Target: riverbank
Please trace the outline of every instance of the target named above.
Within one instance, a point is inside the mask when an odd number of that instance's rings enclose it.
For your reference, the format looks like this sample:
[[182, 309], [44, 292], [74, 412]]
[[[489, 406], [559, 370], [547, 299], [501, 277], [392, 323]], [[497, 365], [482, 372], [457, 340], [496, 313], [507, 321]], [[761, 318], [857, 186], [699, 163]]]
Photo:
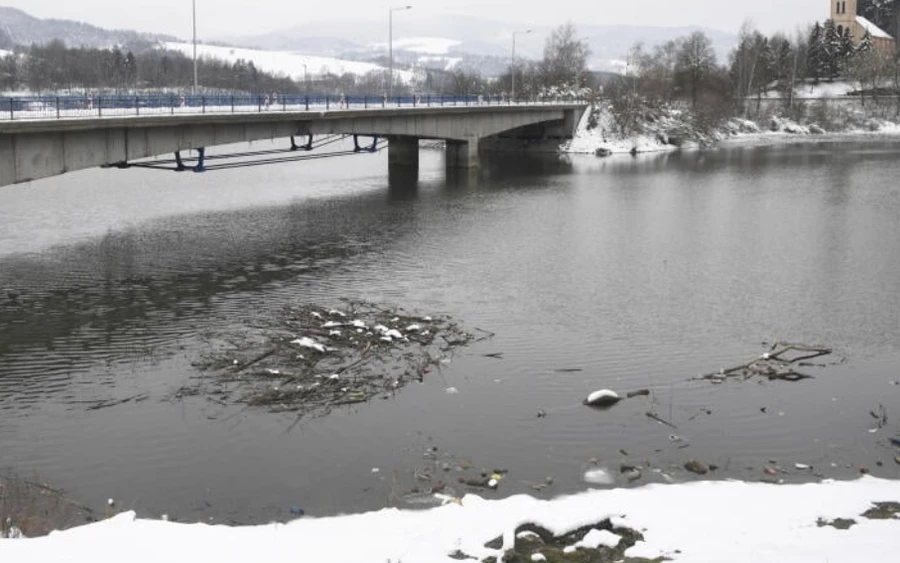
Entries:
[[425, 511], [387, 509], [375, 512], [318, 519], [302, 518], [289, 523], [246, 527], [213, 526], [137, 519], [131, 511], [106, 520], [39, 539], [0, 540], [0, 558], [5, 561], [35, 562], [76, 561], [102, 562], [179, 560], [189, 556], [211, 561], [244, 563], [253, 559], [275, 560], [287, 557], [313, 561], [347, 562], [372, 561], [584, 561], [587, 554], [596, 552], [598, 560], [701, 562], [819, 561], [876, 563], [894, 561], [900, 546], [900, 482], [864, 477], [859, 480], [783, 486], [728, 481], [672, 485], [653, 485], [638, 489], [595, 490], [546, 502], [522, 495], [493, 502], [471, 494], [459, 499], [445, 497], [443, 506]]
[[842, 114], [840, 118], [828, 119], [828, 128], [816, 122], [799, 122], [781, 115], [773, 115], [755, 120], [738, 117], [729, 118], [712, 127], [699, 127], [691, 111], [669, 108], [646, 109], [636, 118], [630, 116], [631, 124], [624, 128], [609, 108], [600, 107], [585, 113], [573, 139], [559, 147], [562, 153], [607, 156], [615, 154], [636, 154], [708, 148], [727, 142], [744, 142], [759, 144], [816, 140], [900, 137], [900, 123], [882, 118]]

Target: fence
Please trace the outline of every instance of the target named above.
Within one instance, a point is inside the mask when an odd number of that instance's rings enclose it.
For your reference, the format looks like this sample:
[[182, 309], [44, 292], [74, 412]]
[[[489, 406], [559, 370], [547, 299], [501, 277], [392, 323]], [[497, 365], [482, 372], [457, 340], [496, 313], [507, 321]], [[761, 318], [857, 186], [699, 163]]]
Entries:
[[415, 95], [390, 97], [281, 95], [276, 93], [269, 95], [188, 95], [174, 94], [152, 95], [112, 95], [0, 97], [0, 120], [35, 120], [98, 117], [118, 117], [147, 115], [225, 113], [248, 113], [350, 109], [402, 108], [454, 106], [507, 105], [532, 106], [582, 101], [574, 98], [543, 98], [536, 100], [514, 102], [506, 96], [461, 96]]

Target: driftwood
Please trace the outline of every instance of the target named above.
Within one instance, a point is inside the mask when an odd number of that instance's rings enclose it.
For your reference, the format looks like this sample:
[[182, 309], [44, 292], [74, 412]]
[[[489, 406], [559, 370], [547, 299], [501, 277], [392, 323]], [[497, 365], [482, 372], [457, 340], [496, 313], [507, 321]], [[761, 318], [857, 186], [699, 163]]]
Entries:
[[776, 342], [770, 345], [769, 351], [754, 359], [742, 364], [693, 378], [695, 380], [707, 380], [720, 383], [730, 378], [745, 380], [755, 377], [764, 377], [770, 380], [779, 380], [796, 382], [814, 377], [797, 369], [803, 367], [835, 365], [844, 361], [842, 357], [830, 364], [810, 364], [809, 360], [832, 355], [834, 351], [830, 348], [808, 345]]

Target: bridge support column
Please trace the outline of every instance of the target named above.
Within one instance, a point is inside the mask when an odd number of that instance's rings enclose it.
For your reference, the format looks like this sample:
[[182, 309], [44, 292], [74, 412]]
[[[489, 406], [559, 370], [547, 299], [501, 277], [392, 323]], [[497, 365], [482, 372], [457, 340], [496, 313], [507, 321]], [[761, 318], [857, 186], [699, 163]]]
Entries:
[[418, 174], [419, 164], [419, 146], [418, 139], [413, 137], [400, 137], [392, 136], [387, 138], [389, 143], [388, 150], [388, 154], [389, 172], [402, 169], [404, 175]]
[[447, 140], [446, 145], [446, 162], [447, 168], [454, 169], [459, 169], [478, 168], [480, 164], [479, 159], [479, 140], [475, 137], [471, 137], [466, 141]]

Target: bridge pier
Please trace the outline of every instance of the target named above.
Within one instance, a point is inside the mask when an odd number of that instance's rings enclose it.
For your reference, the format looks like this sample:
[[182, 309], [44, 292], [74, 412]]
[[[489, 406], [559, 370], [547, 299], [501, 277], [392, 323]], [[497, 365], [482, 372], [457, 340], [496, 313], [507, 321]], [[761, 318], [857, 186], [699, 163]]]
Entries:
[[419, 142], [417, 137], [408, 137], [390, 136], [388, 139], [388, 157], [389, 173], [402, 171], [402, 176], [418, 175], [419, 165]]
[[479, 157], [479, 140], [475, 137], [471, 137], [466, 141], [447, 140], [446, 145], [446, 165], [448, 169], [465, 169], [478, 168], [480, 164]]

